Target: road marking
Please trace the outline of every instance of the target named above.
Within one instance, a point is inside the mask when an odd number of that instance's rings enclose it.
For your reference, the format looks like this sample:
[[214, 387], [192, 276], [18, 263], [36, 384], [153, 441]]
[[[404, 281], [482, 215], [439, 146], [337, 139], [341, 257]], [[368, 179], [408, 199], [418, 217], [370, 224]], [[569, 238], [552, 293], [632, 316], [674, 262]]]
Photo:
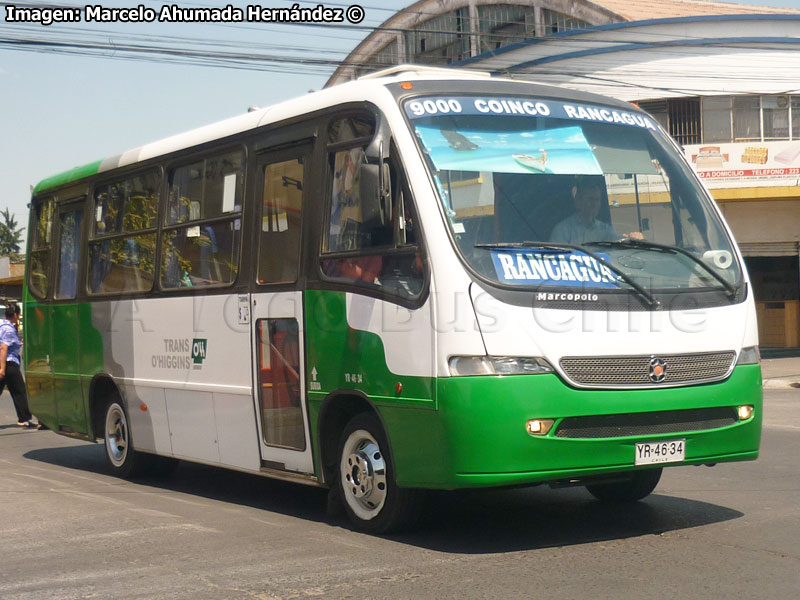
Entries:
[[190, 523], [180, 523], [178, 524], [173, 524], [125, 530], [117, 530], [99, 533], [86, 534], [69, 538], [73, 541], [85, 541], [121, 537], [139, 536], [146, 532], [168, 531], [175, 530], [186, 530], [204, 533], [221, 533], [220, 530]]
[[161, 511], [155, 509], [143, 508], [135, 508], [131, 511], [150, 517], [165, 518], [180, 518], [180, 515], [177, 515]]
[[27, 473], [15, 473], [13, 474], [21, 477], [25, 477], [45, 482], [49, 485], [55, 483], [52, 478], [41, 477]]
[[256, 522], [274, 527], [285, 527], [285, 525], [266, 520], [261, 518], [249, 517], [249, 519]]
[[168, 495], [167, 496], [167, 492], [155, 492], [141, 491], [140, 494], [145, 495], [156, 497], [160, 499], [163, 499], [194, 506], [199, 506], [206, 507], [210, 504], [206, 502], [193, 501]]
[[98, 494], [87, 492], [82, 492], [70, 489], [57, 489], [51, 488], [51, 491], [76, 496], [90, 500], [94, 500], [121, 506], [129, 507], [134, 505], [133, 503], [108, 497]]

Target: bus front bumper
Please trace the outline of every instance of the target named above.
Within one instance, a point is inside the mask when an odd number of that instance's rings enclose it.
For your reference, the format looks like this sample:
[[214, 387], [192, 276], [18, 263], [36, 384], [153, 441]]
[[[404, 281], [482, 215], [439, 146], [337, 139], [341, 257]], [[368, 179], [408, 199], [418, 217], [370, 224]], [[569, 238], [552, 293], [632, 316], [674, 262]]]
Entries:
[[[557, 375], [462, 377], [441, 378], [437, 382], [437, 410], [429, 412], [426, 419], [436, 419], [436, 425], [425, 428], [438, 433], [433, 441], [419, 439], [411, 452], [395, 451], [399, 484], [408, 487], [452, 488], [510, 486], [606, 475], [648, 467], [710, 464], [719, 462], [753, 460], [758, 456], [763, 408], [760, 367], [756, 365], [738, 366], [728, 379], [717, 383], [673, 388], [638, 390], [578, 390], [565, 385]], [[559, 437], [559, 428], [565, 418], [669, 412], [725, 407], [734, 413], [739, 405], [753, 406], [752, 417], [709, 429], [604, 437]], [[638, 442], [685, 440], [685, 457], [679, 462], [639, 466], [633, 463]], [[531, 435], [527, 429], [527, 422], [533, 419], [552, 419], [556, 422], [548, 435]], [[421, 460], [426, 455], [435, 455], [439, 460]]]

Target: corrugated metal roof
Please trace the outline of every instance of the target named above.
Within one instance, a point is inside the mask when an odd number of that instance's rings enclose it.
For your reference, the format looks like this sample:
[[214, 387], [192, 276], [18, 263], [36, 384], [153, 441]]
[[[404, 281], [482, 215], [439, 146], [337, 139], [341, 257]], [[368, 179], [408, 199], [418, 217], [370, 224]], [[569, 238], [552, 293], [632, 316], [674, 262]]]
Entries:
[[741, 14], [800, 14], [800, 10], [794, 9], [720, 2], [693, 0], [661, 0], [657, 2], [650, 0], [595, 0], [593, 3], [613, 12], [628, 20], [634, 21], [664, 18], [710, 15]]
[[780, 94], [800, 92], [800, 76], [796, 67], [800, 40], [800, 14], [758, 14], [712, 15], [626, 22], [569, 32], [550, 38], [539, 38], [464, 61], [463, 66], [485, 70], [506, 76], [602, 94], [629, 101], [669, 97], [726, 94]]
[[[703, 17], [720, 17], [726, 15], [800, 15], [800, 9], [720, 2], [706, 0], [548, 0], [543, 8], [571, 16], [595, 26], [621, 22], [647, 22], [660, 19]], [[372, 56], [397, 37], [398, 32], [423, 26], [425, 22], [442, 14], [451, 14], [454, 10], [469, 6], [474, 3], [477, 7], [503, 4], [534, 7], [543, 5], [541, 0], [419, 0], [412, 5], [399, 9], [355, 47], [326, 83], [326, 87], [354, 78], [361, 65], [368, 64]], [[405, 62], [408, 57], [400, 57], [400, 62]]]

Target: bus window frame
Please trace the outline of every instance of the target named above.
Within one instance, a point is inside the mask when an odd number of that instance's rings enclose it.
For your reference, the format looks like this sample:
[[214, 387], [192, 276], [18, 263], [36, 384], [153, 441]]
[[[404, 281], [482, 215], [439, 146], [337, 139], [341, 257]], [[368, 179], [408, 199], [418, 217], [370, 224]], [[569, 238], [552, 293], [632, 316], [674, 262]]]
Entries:
[[[420, 308], [426, 302], [430, 286], [430, 272], [423, 229], [421, 225], [415, 199], [411, 192], [404, 160], [385, 121], [386, 117], [375, 107], [369, 104], [367, 109], [353, 109], [332, 113], [325, 121], [326, 137], [333, 122], [354, 115], [370, 112], [376, 121], [375, 132], [370, 136], [363, 136], [349, 140], [330, 143], [325, 139], [321, 145], [324, 174], [320, 207], [323, 213], [322, 226], [318, 241], [315, 272], [323, 288], [343, 291], [372, 297], [412, 309]], [[392, 223], [393, 239], [392, 246], [376, 247], [374, 252], [366, 252], [362, 249], [343, 251], [327, 251], [331, 222], [331, 208], [333, 185], [334, 154], [341, 151], [361, 147], [366, 151], [384, 131], [390, 136], [384, 142], [388, 151], [384, 160], [394, 169], [397, 180], [393, 188], [403, 190], [403, 207], [414, 216], [418, 242], [414, 244], [399, 244], [398, 229], [399, 218]], [[328, 259], [351, 258], [370, 256], [407, 256], [415, 253], [419, 255], [422, 263], [422, 285], [419, 293], [413, 296], [404, 296], [386, 291], [381, 288], [329, 276], [323, 271], [323, 262]], [[392, 198], [393, 211], [396, 200]]]
[[[251, 269], [253, 282], [257, 291], [296, 289], [302, 290], [306, 287], [305, 268], [308, 241], [311, 235], [309, 228], [309, 212], [315, 208], [314, 192], [316, 188], [314, 174], [319, 171], [317, 161], [316, 136], [299, 136], [295, 141], [279, 144], [273, 147], [265, 146], [253, 154], [253, 211], [256, 216], [253, 232], [254, 239], [252, 245], [255, 251]], [[264, 216], [263, 196], [265, 171], [268, 166], [302, 158], [306, 160], [303, 166], [303, 182], [299, 230], [300, 240], [296, 263], [297, 267], [295, 277], [292, 281], [259, 282], [262, 235], [261, 223]]]
[[[25, 278], [28, 290], [35, 299], [43, 302], [50, 299], [50, 291], [53, 285], [53, 250], [56, 231], [57, 197], [52, 191], [33, 198], [29, 217], [28, 232], [38, 231], [38, 224], [36, 208], [37, 204], [42, 205], [49, 200], [51, 204], [50, 238], [48, 243], [40, 246], [34, 246], [39, 241], [37, 235], [33, 235], [28, 243], [28, 247], [26, 259], [26, 273]], [[37, 293], [39, 289], [31, 284], [32, 269], [30, 265], [34, 252], [47, 251], [49, 259], [46, 277], [47, 285], [42, 294]]]
[[[160, 161], [143, 165], [137, 165], [136, 169], [126, 170], [121, 172], [113, 171], [107, 176], [91, 180], [89, 186], [89, 193], [87, 198], [88, 210], [85, 220], [88, 233], [85, 237], [85, 242], [82, 247], [83, 274], [83, 285], [81, 289], [86, 299], [100, 299], [139, 297], [152, 295], [156, 290], [155, 283], [159, 275], [160, 241], [159, 219], [161, 215], [165, 192], [165, 171], [164, 166]], [[120, 292], [108, 292], [94, 293], [89, 288], [89, 270], [90, 266], [89, 253], [89, 247], [92, 242], [99, 241], [113, 241], [119, 239], [124, 239], [143, 234], [156, 234], [154, 253], [153, 285], [149, 289], [141, 290], [128, 290]], [[100, 188], [138, 175], [150, 171], [156, 172], [160, 176], [158, 206], [155, 222], [155, 227], [134, 231], [126, 231], [112, 234], [95, 236], [96, 192]]]
[[[87, 216], [86, 212], [89, 196], [88, 192], [74, 196], [70, 195], [64, 200], [54, 204], [54, 230], [51, 240], [51, 252], [53, 252], [51, 270], [53, 280], [51, 288], [50, 302], [76, 303], [83, 297], [82, 291], [87, 284], [86, 277], [87, 268], [84, 268], [88, 255]], [[58, 283], [61, 273], [61, 263], [60, 258], [62, 234], [61, 219], [61, 213], [78, 210], [79, 206], [83, 213], [79, 231], [78, 259], [76, 269], [75, 294], [71, 297], [59, 297], [57, 293], [58, 289]]]
[[[146, 293], [178, 294], [201, 293], [206, 290], [217, 290], [235, 287], [241, 280], [243, 267], [242, 262], [243, 248], [249, 237], [249, 226], [246, 220], [248, 197], [248, 180], [252, 168], [248, 144], [250, 140], [246, 135], [235, 142], [210, 148], [206, 147], [162, 162], [163, 175], [162, 182], [161, 201], [159, 205], [157, 238], [156, 245], [156, 269], [153, 289]], [[236, 275], [231, 281], [216, 284], [178, 287], [166, 287], [162, 285], [161, 276], [163, 256], [164, 237], [167, 232], [180, 230], [192, 226], [212, 225], [221, 222], [235, 222], [238, 217], [240, 224], [239, 232], [240, 238], [236, 266]], [[221, 214], [210, 218], [186, 221], [174, 224], [167, 224], [167, 214], [169, 199], [169, 175], [175, 170], [201, 160], [206, 160], [239, 150], [241, 157], [243, 170], [241, 182], [237, 183], [241, 209], [237, 212]]]

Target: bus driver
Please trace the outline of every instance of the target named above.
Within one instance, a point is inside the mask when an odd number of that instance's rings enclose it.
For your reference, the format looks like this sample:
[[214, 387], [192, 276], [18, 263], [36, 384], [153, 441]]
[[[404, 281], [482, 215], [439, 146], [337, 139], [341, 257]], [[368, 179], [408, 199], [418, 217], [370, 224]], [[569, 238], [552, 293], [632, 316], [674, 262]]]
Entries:
[[601, 189], [599, 182], [592, 179], [585, 179], [572, 187], [572, 195], [575, 212], [561, 221], [554, 227], [549, 240], [555, 242], [580, 245], [586, 243], [618, 240], [624, 237], [632, 239], [643, 239], [643, 233], [636, 231], [622, 235], [618, 234], [610, 223], [597, 218], [604, 195]]

